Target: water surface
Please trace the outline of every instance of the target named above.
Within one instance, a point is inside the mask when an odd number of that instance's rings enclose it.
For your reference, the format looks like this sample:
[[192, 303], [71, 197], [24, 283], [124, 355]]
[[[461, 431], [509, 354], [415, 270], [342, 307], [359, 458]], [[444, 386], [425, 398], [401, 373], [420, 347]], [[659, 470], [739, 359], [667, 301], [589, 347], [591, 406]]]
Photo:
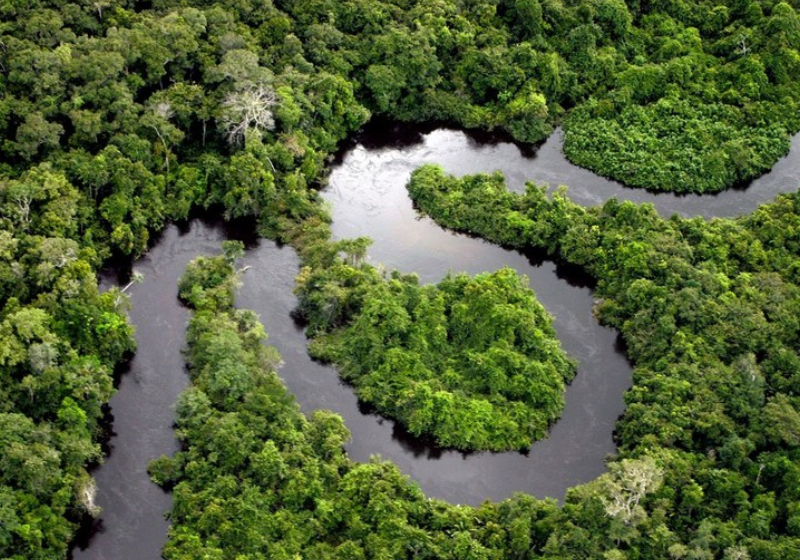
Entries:
[[[360, 134], [334, 164], [324, 196], [333, 209], [333, 236], [341, 238], [365, 235], [375, 239], [368, 256], [374, 264], [419, 274], [422, 282], [437, 282], [449, 271], [483, 272], [509, 265], [528, 276], [538, 298], [555, 317], [555, 327], [565, 349], [580, 362], [577, 376], [566, 392], [566, 409], [546, 440], [535, 443], [529, 453], [465, 454], [433, 448], [359, 405], [352, 390], [340, 381], [334, 369], [309, 360], [303, 331], [290, 317], [297, 302], [292, 292], [299, 263], [294, 250], [254, 238], [246, 232], [226, 230], [221, 224], [196, 220], [182, 228], [170, 225], [146, 256], [133, 265], [146, 279], [129, 290], [133, 305], [131, 319], [137, 327], [138, 351], [110, 404], [114, 432], [107, 461], [95, 471], [103, 513], [93, 529], [75, 544], [74, 559], [158, 559], [165, 540], [171, 497], [150, 482], [145, 469], [151, 459], [178, 449], [172, 429], [175, 399], [188, 382], [182, 355], [188, 311], [177, 301], [177, 280], [188, 262], [197, 255], [217, 253], [224, 238], [242, 238], [249, 242], [244, 264], [250, 266], [236, 305], [257, 310], [285, 363], [279, 372], [305, 412], [324, 407], [342, 415], [353, 436], [346, 449], [353, 460], [365, 461], [375, 454], [393, 461], [429, 495], [456, 503], [477, 504], [486, 499], [500, 500], [519, 490], [540, 497], [563, 498], [566, 488], [595, 478], [604, 471], [604, 458], [615, 450], [612, 435], [615, 421], [624, 410], [622, 395], [631, 384], [631, 371], [614, 331], [598, 325], [592, 314], [593, 298], [590, 281], [574, 270], [439, 228], [430, 219], [417, 217], [404, 188], [412, 170], [422, 163], [441, 163], [448, 172], [461, 174], [498, 170], [505, 172], [511, 190], [522, 191], [526, 179], [551, 185], [569, 184], [569, 197], [583, 205], [598, 204], [612, 197], [655, 204], [662, 215], [733, 216], [743, 214], [800, 184], [800, 136], [793, 138], [792, 152], [769, 173], [746, 188], [705, 197], [656, 194], [628, 188], [570, 164], [561, 153], [560, 131], [537, 148], [523, 148], [490, 136], [376, 123]], [[110, 276], [102, 278], [106, 286], [115, 280]]]
[[[160, 558], [168, 524], [164, 516], [172, 504], [171, 496], [150, 481], [146, 469], [151, 460], [163, 454], [171, 455], [179, 449], [173, 430], [175, 401], [188, 382], [181, 350], [184, 344], [188, 310], [177, 301], [177, 281], [188, 263], [195, 255], [216, 251], [225, 233], [195, 222], [185, 235], [175, 226], [168, 227], [148, 255], [135, 262], [134, 269], [144, 275], [144, 281], [128, 288], [132, 304], [130, 318], [136, 327], [137, 351], [127, 370], [120, 378], [118, 391], [109, 402], [113, 430], [105, 463], [93, 471], [98, 487], [97, 503], [102, 509], [101, 517], [90, 529], [79, 536], [72, 552], [74, 560], [143, 560]], [[101, 277], [101, 288], [117, 284], [117, 274], [109, 273]]]

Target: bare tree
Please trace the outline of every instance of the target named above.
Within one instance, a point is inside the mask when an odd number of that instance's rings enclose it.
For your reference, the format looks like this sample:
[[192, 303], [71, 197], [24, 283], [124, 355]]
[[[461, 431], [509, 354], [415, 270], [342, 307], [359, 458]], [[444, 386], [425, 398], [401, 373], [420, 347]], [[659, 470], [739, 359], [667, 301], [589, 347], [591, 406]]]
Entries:
[[611, 464], [609, 468], [609, 472], [601, 477], [606, 496], [601, 498], [607, 515], [620, 520], [626, 525], [633, 525], [645, 518], [646, 514], [639, 504], [644, 496], [657, 490], [663, 482], [663, 471], [657, 467], [652, 458], [646, 458], [631, 460], [627, 459]]
[[[6, 53], [7, 51], [7, 46], [1, 38], [0, 40], [0, 53]], [[5, 72], [6, 68], [2, 61], [2, 59], [0, 59], [0, 71]]]
[[87, 475], [78, 482], [78, 498], [80, 504], [88, 514], [95, 518], [99, 516], [101, 509], [96, 503], [95, 501], [97, 493], [97, 486], [95, 481], [92, 477]]
[[132, 274], [130, 282], [124, 287], [120, 289], [120, 293], [125, 293], [132, 285], [137, 284], [143, 282], [144, 278], [143, 274], [139, 272], [134, 270]]
[[35, 280], [37, 284], [43, 286], [48, 285], [54, 282], [60, 270], [77, 260], [79, 252], [79, 246], [74, 240], [58, 238], [45, 238], [40, 243], [38, 249], [40, 260], [39, 264], [33, 269], [36, 271]]
[[91, 4], [97, 11], [99, 20], [102, 20], [103, 16], [103, 9], [111, 6], [111, 0], [96, 0]]
[[15, 194], [12, 199], [16, 205], [15, 209], [20, 222], [25, 230], [28, 230], [30, 223], [30, 216], [31, 206], [34, 199], [34, 192], [32, 191], [19, 190]]
[[134, 270], [132, 274], [131, 279], [128, 284], [121, 288], [116, 290], [114, 302], [115, 311], [119, 312], [127, 309], [122, 305], [128, 303], [128, 301], [124, 295], [127, 290], [131, 288], [134, 284], [138, 284], [144, 282], [144, 274]]
[[232, 145], [241, 144], [244, 140], [248, 131], [253, 130], [261, 132], [273, 129], [275, 124], [272, 109], [278, 102], [277, 94], [270, 86], [263, 84], [248, 84], [243, 89], [229, 93], [222, 105], [223, 111], [221, 118], [221, 123], [224, 127], [227, 140]]
[[0, 196], [4, 196], [7, 200], [7, 204], [5, 208], [0, 209], [0, 216], [5, 215], [13, 219], [26, 231], [30, 228], [30, 216], [33, 203], [37, 198], [42, 190], [39, 186], [25, 182], [13, 182], [9, 184], [0, 184]]
[[[28, 361], [32, 371], [36, 374], [39, 375], [49, 368], [56, 365], [59, 355], [58, 349], [50, 342], [32, 343], [28, 349]], [[31, 391], [31, 400], [33, 400], [33, 394]]]
[[742, 56], [747, 55], [750, 49], [747, 43], [747, 37], [742, 33], [739, 38], [739, 44], [738, 51]]
[[750, 560], [751, 557], [746, 547], [742, 546], [733, 546], [725, 549], [724, 553], [723, 560]]
[[161, 101], [154, 104], [150, 107], [151, 118], [146, 120], [149, 127], [153, 129], [164, 147], [165, 159], [165, 164], [167, 175], [169, 175], [169, 145], [167, 141], [167, 133], [171, 126], [169, 122], [175, 114], [170, 103], [166, 101]]

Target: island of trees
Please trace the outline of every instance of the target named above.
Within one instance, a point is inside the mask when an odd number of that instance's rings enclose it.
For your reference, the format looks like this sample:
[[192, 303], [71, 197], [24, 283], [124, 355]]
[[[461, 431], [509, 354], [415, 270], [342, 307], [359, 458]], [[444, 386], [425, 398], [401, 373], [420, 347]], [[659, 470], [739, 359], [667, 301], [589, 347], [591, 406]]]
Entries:
[[[292, 245], [303, 259], [301, 299], [317, 349], [356, 375], [339, 348], [369, 315], [366, 293], [401, 286], [401, 297], [437, 293], [404, 277], [378, 278], [358, 261], [366, 246], [359, 240], [333, 242], [316, 189], [337, 146], [376, 113], [404, 121], [443, 120], [463, 126], [504, 130], [520, 141], [537, 142], [563, 124], [567, 157], [601, 174], [650, 189], [703, 192], [719, 190], [764, 173], [788, 148], [788, 136], [800, 130], [800, 23], [795, 3], [770, 0], [577, 0], [331, 0], [211, 2], [35, 0], [0, 4], [0, 556], [18, 560], [63, 559], [81, 516], [97, 514], [88, 465], [100, 459], [99, 420], [111, 392], [113, 369], [135, 348], [122, 289], [99, 294], [95, 271], [112, 257], [136, 257], [167, 222], [186, 218], [192, 209], [216, 207], [228, 218], [254, 216], [262, 234]], [[322, 412], [304, 418], [272, 371], [278, 357], [260, 346], [264, 331], [252, 313], [232, 308], [234, 245], [221, 258], [193, 264], [180, 293], [195, 310], [189, 340], [194, 385], [179, 404], [179, 425], [187, 450], [153, 466], [156, 479], [175, 488], [175, 505], [167, 558], [573, 558], [776, 559], [800, 557], [800, 287], [800, 197], [788, 194], [739, 220], [661, 219], [651, 207], [613, 202], [587, 210], [531, 185], [525, 195], [509, 195], [496, 175], [454, 179], [431, 167], [417, 171], [409, 189], [420, 208], [444, 225], [511, 246], [537, 247], [597, 278], [598, 318], [621, 331], [636, 369], [626, 413], [616, 428], [620, 452], [600, 479], [571, 490], [562, 506], [523, 495], [473, 509], [428, 499], [389, 463], [352, 464], [341, 451], [348, 434], [337, 416]], [[406, 347], [373, 355], [379, 362]], [[487, 281], [450, 278], [445, 284]], [[355, 278], [334, 275], [350, 267]], [[547, 359], [566, 362], [554, 349]], [[304, 282], [330, 274], [329, 282]]]

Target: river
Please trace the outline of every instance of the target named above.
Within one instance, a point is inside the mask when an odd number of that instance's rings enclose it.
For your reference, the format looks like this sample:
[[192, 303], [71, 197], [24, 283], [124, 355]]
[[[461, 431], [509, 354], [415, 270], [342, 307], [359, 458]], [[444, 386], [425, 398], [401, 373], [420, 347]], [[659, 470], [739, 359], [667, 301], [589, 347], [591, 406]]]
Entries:
[[[114, 432], [109, 442], [109, 458], [93, 473], [98, 483], [98, 504], [104, 509], [100, 519], [84, 530], [73, 551], [74, 559], [158, 559], [164, 542], [171, 498], [148, 480], [146, 468], [151, 459], [178, 449], [172, 430], [176, 397], [188, 382], [181, 353], [188, 312], [177, 300], [177, 280], [188, 262], [197, 255], [216, 253], [225, 238], [239, 238], [247, 243], [244, 265], [250, 266], [236, 304], [257, 311], [285, 362], [279, 373], [305, 412], [324, 407], [342, 415], [353, 436], [346, 449], [353, 460], [365, 461], [375, 454], [394, 462], [431, 496], [462, 504], [477, 504], [486, 499], [499, 500], [519, 491], [542, 497], [562, 499], [567, 488], [593, 479], [604, 471], [604, 459], [615, 450], [612, 435], [614, 423], [624, 409], [622, 395], [631, 384], [631, 370], [614, 330], [600, 326], [592, 316], [593, 297], [590, 278], [534, 255], [526, 255], [439, 228], [430, 219], [417, 217], [404, 188], [412, 170], [422, 163], [438, 163], [454, 175], [497, 170], [505, 172], [510, 190], [521, 191], [528, 178], [540, 184], [570, 184], [569, 197], [583, 205], [598, 204], [611, 197], [655, 204], [661, 215], [733, 216], [743, 214], [800, 184], [800, 135], [793, 138], [791, 151], [772, 171], [744, 188], [701, 197], [651, 193], [625, 187], [570, 164], [562, 155], [560, 130], [537, 148], [522, 148], [499, 137], [376, 122], [356, 136], [334, 163], [323, 197], [332, 206], [334, 238], [368, 236], [375, 240], [367, 255], [372, 263], [418, 274], [423, 282], [438, 282], [449, 270], [476, 273], [509, 266], [528, 276], [539, 300], [555, 317], [554, 325], [565, 350], [580, 361], [577, 376], [567, 390], [565, 411], [546, 440], [535, 443], [528, 453], [463, 453], [433, 448], [408, 435], [394, 423], [360, 407], [352, 390], [340, 382], [334, 369], [309, 360], [303, 331], [290, 316], [297, 302], [292, 292], [299, 261], [293, 250], [253, 236], [251, 231], [199, 220], [167, 228], [146, 256], [133, 265], [146, 279], [129, 290], [133, 305], [131, 320], [137, 327], [138, 351], [110, 404]], [[106, 286], [117, 280], [111, 273], [101, 279]]]

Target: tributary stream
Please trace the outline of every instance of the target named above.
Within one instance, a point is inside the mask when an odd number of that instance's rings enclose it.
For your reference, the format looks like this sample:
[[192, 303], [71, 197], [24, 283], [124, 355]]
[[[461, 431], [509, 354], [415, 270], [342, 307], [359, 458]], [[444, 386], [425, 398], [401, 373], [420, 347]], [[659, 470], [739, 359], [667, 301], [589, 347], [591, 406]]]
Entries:
[[[515, 144], [447, 129], [423, 130], [377, 122], [360, 133], [334, 164], [324, 196], [332, 208], [334, 238], [367, 236], [375, 240], [368, 253], [369, 262], [418, 274], [422, 282], [438, 282], [448, 271], [476, 273], [509, 266], [528, 276], [540, 302], [555, 316], [555, 327], [566, 351], [579, 360], [578, 374], [567, 390], [565, 411], [546, 440], [535, 443], [529, 453], [463, 453], [437, 449], [411, 437], [392, 422], [361, 408], [352, 390], [340, 381], [334, 368], [314, 363], [307, 355], [305, 334], [290, 316], [297, 302], [292, 292], [299, 262], [293, 249], [196, 219], [183, 227], [169, 225], [145, 257], [133, 264], [145, 281], [131, 287], [132, 321], [137, 327], [138, 350], [110, 403], [113, 430], [107, 461], [95, 470], [101, 519], [75, 543], [74, 559], [158, 560], [165, 538], [171, 497], [150, 482], [145, 469], [151, 459], [178, 449], [172, 429], [175, 400], [188, 382], [181, 353], [189, 312], [177, 301], [177, 281], [189, 261], [197, 255], [217, 253], [224, 238], [244, 238], [249, 244], [243, 265], [249, 265], [236, 305], [256, 310], [285, 362], [279, 373], [305, 412], [323, 408], [341, 414], [353, 437], [346, 449], [353, 460], [365, 461], [375, 454], [394, 462], [429, 495], [464, 505], [503, 499], [518, 491], [561, 500], [569, 487], [592, 480], [604, 471], [604, 459], [615, 450], [612, 435], [615, 422], [624, 409], [623, 393], [631, 384], [631, 371], [614, 330], [600, 326], [592, 315], [593, 297], [588, 280], [574, 271], [466, 236], [449, 232], [415, 213], [404, 187], [412, 171], [422, 163], [438, 163], [455, 175], [498, 170], [505, 173], [511, 190], [522, 191], [525, 180], [570, 187], [569, 196], [582, 205], [598, 204], [610, 198], [653, 203], [662, 215], [737, 216], [800, 186], [800, 135], [793, 138], [791, 154], [777, 163], [773, 170], [745, 188], [707, 196], [656, 194], [628, 188], [570, 164], [562, 155], [560, 130], [539, 147], [522, 150]], [[116, 279], [110, 274], [102, 280], [107, 286]]]

